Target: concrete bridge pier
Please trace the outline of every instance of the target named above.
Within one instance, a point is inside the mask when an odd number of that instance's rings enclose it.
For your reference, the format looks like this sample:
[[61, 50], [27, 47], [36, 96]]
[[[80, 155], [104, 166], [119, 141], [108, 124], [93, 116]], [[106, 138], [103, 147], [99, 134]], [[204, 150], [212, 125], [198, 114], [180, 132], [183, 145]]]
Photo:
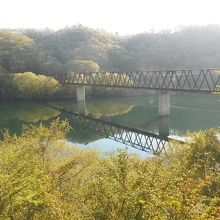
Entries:
[[165, 116], [170, 114], [170, 92], [168, 91], [161, 90], [159, 93], [158, 100], [159, 112], [159, 116]]
[[77, 97], [77, 109], [79, 114], [84, 115], [85, 115], [86, 111], [86, 107], [85, 96], [85, 86], [79, 86], [76, 88], [77, 92], [76, 90], [77, 95], [76, 93]]
[[165, 137], [169, 136], [170, 122], [170, 116], [168, 115], [164, 116], [160, 116], [159, 119], [159, 135]]

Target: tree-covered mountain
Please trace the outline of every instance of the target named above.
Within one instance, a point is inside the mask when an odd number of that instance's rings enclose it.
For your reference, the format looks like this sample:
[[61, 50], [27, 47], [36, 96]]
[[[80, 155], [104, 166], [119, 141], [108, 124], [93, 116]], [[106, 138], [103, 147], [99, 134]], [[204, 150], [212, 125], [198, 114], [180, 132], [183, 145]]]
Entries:
[[145, 33], [129, 36], [122, 36], [78, 25], [55, 31], [48, 29], [43, 30], [27, 29], [5, 30], [0, 30], [0, 72], [7, 73], [25, 72], [26, 71], [37, 73], [65, 73], [73, 71], [77, 72], [84, 71], [129, 71], [138, 70], [161, 69], [195, 68], [210, 67], [219, 67], [220, 53], [220, 25], [194, 26], [181, 28], [175, 31], [166, 31], [155, 33]]

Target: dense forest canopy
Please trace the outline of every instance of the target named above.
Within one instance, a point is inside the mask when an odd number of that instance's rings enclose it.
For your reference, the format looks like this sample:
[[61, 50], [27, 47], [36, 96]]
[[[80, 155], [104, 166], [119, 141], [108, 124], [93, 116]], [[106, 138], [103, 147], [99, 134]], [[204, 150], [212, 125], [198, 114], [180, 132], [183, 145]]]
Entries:
[[[123, 36], [89, 28], [81, 25], [78, 25], [55, 31], [48, 29], [40, 30], [30, 29], [0, 30], [0, 72], [6, 73], [27, 72], [41, 73], [45, 74], [50, 73], [65, 73], [72, 71], [76, 68], [76, 72], [81, 69], [89, 71], [99, 70], [104, 71], [127, 71], [157, 69], [199, 68], [206, 67], [219, 67], [220, 53], [220, 25], [196, 26], [185, 27], [175, 31], [166, 31], [155, 33], [145, 33], [129, 36]], [[87, 67], [77, 68], [76, 63], [81, 63]]]

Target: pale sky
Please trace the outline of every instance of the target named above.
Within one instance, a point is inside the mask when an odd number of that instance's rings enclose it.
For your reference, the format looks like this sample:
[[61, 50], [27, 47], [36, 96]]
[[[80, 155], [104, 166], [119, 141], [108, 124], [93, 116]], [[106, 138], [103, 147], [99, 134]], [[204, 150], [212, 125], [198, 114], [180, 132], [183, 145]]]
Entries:
[[0, 28], [48, 28], [57, 30], [58, 29], [77, 24], [81, 24], [89, 27], [103, 29], [109, 32], [117, 32], [122, 35], [127, 34], [136, 34], [142, 32], [153, 30], [159, 31], [157, 30], [173, 29], [180, 26], [189, 25], [220, 24], [220, 0], [0, 0], [1, 11], [0, 16]]

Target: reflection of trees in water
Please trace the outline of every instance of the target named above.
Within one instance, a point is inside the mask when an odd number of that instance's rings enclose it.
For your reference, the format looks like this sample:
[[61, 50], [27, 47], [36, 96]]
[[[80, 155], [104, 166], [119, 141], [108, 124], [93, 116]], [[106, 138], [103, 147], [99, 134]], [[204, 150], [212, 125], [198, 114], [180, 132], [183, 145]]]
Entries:
[[204, 94], [189, 94], [191, 93], [184, 94], [180, 93], [173, 96], [172, 101], [173, 105], [171, 109], [171, 134], [178, 135], [185, 135], [187, 130], [194, 131], [204, 130], [216, 127], [218, 127], [220, 123], [220, 105], [219, 98], [220, 96], [216, 95]]
[[102, 122], [98, 120], [98, 122], [94, 121], [92, 117], [88, 117], [84, 118], [83, 116], [65, 113], [61, 113], [61, 119], [66, 119], [69, 121], [70, 125], [73, 129], [72, 130], [67, 136], [69, 141], [76, 143], [85, 144], [96, 141], [100, 139], [105, 138], [109, 136], [112, 136], [118, 132], [117, 130], [113, 130], [109, 129], [107, 133], [101, 128], [101, 131], [104, 131], [102, 132], [97, 132], [100, 130], [96, 126], [102, 126], [103, 124], [103, 128], [104, 130], [104, 126], [106, 126], [105, 129], [108, 128], [109, 125]]
[[189, 110], [177, 108], [171, 115], [171, 127], [172, 129], [171, 134], [178, 135], [183, 135], [185, 134], [187, 130], [192, 131], [207, 130], [207, 129], [219, 127], [220, 121], [220, 111], [218, 112], [206, 112], [201, 109], [192, 109], [194, 110], [187, 109]]
[[[158, 131], [159, 119], [157, 120], [158, 113], [157, 104], [157, 96], [149, 96], [147, 97], [138, 97], [114, 99], [102, 100], [95, 100], [86, 102], [87, 114], [88, 114], [95, 118], [103, 118], [106, 120], [131, 127], [156, 132]], [[220, 108], [219, 95], [215, 95], [217, 96], [202, 94], [181, 94], [183, 93], [171, 96], [172, 105], [170, 118], [171, 122], [170, 124], [171, 134], [185, 135], [187, 130], [196, 131], [203, 129], [207, 129], [219, 126], [220, 120]], [[65, 110], [68, 105], [69, 110], [73, 109], [73, 110], [77, 111], [76, 103], [72, 103], [68, 101], [62, 104]], [[91, 140], [95, 138], [88, 130], [86, 136], [91, 135]]]
[[103, 138], [108, 138], [110, 139], [138, 149], [144, 151], [151, 151], [157, 154], [165, 149], [165, 148], [168, 143], [167, 135], [162, 135], [160, 136], [151, 132], [145, 132], [141, 130], [131, 128], [126, 126], [122, 126], [116, 123], [112, 123], [101, 119], [96, 119], [90, 116], [84, 116], [69, 112], [70, 111], [65, 111], [62, 116], [66, 115], [71, 125], [74, 129], [69, 136], [71, 141], [77, 143], [81, 143], [86, 144], [93, 141]]
[[[173, 94], [171, 97], [171, 102], [170, 127], [171, 131], [170, 134], [174, 134], [185, 135], [187, 130], [194, 131], [203, 130], [208, 129], [214, 127], [218, 127], [220, 123], [220, 105], [219, 98], [220, 96], [216, 95], [216, 96], [204, 94], [182, 94]], [[111, 121], [119, 124], [140, 129], [156, 132], [158, 132], [159, 124], [158, 110], [157, 101], [157, 96], [153, 97], [149, 97], [147, 98], [141, 97], [136, 100], [136, 98], [131, 98], [135, 100], [136, 104], [131, 111], [126, 114], [112, 116], [110, 117], [106, 116], [105, 120]]]
[[[156, 104], [156, 100], [154, 96], [151, 96], [147, 97], [138, 97], [114, 99], [103, 100], [96, 100], [86, 101], [86, 115], [90, 115], [95, 118], [110, 117], [124, 115], [132, 111], [133, 109], [136, 105], [145, 104]], [[63, 101], [59, 102], [53, 102], [49, 103], [56, 107], [65, 109], [66, 110], [73, 112], [77, 112], [77, 103], [72, 103], [69, 101]]]
[[[95, 118], [99, 118], [122, 125], [148, 131], [158, 132], [159, 120], [157, 120], [158, 113], [157, 104], [157, 96], [149, 96], [147, 97], [136, 97], [101, 100], [86, 101], [87, 114]], [[202, 129], [207, 129], [219, 126], [220, 120], [220, 108], [219, 95], [215, 96], [211, 95], [191, 95], [180, 94], [171, 96], [172, 105], [171, 106], [170, 124], [171, 134], [175, 134], [184, 135], [187, 129], [194, 131]], [[47, 125], [54, 117], [69, 118], [74, 129], [68, 139], [78, 143], [88, 143], [105, 137], [90, 133], [92, 132], [89, 129], [81, 128], [79, 124], [70, 117], [66, 115], [60, 114], [60, 112], [43, 104], [26, 101], [19, 101], [19, 102], [0, 104], [0, 128], [10, 128], [14, 132], [18, 132], [21, 130], [22, 124], [42, 122]], [[77, 103], [70, 101], [55, 101], [50, 103], [59, 108], [63, 108], [72, 112], [77, 112]]]
[[107, 104], [109, 103], [104, 103], [100, 104], [98, 110], [96, 104], [97, 103], [88, 103], [88, 105], [86, 106], [88, 109], [88, 111], [87, 111], [92, 117], [96, 118], [100, 118], [104, 116], [113, 117], [111, 116], [127, 114], [129, 112], [133, 109], [135, 105], [131, 105], [123, 103], [117, 103], [111, 104], [113, 103]]
[[71, 127], [73, 128], [67, 136], [68, 140], [74, 143], [84, 144], [88, 144], [88, 143], [96, 141], [100, 139], [105, 138], [105, 137], [101, 135], [91, 131], [91, 127], [89, 130], [89, 128], [81, 127], [80, 121], [74, 116], [70, 114], [62, 113], [61, 115], [61, 119], [66, 119], [68, 120]]
[[194, 108], [208, 110], [212, 111], [215, 110], [220, 111], [220, 95], [202, 94], [186, 93], [188, 94], [178, 93], [173, 97], [172, 101], [174, 105], [181, 106], [189, 108]]
[[97, 118], [106, 117], [110, 117], [124, 115], [128, 114], [128, 113], [133, 111], [133, 110], [136, 105], [140, 105], [142, 103], [146, 104], [151, 102], [152, 104], [154, 101], [155, 97], [151, 96], [147, 97], [134, 97], [130, 98], [116, 99], [104, 100], [87, 102], [86, 104], [86, 108], [88, 108], [88, 112], [94, 117]]
[[148, 131], [152, 131], [157, 132], [158, 130], [158, 122], [157, 118], [158, 118], [157, 106], [144, 106], [138, 105], [140, 106], [135, 106], [132, 110], [126, 114], [122, 115], [118, 115], [111, 117], [105, 117], [106, 120], [110, 121], [123, 125], [130, 127], [137, 128], [135, 129], [140, 129]]
[[[112, 101], [107, 101], [99, 102], [95, 101], [93, 102], [86, 102], [86, 115], [90, 115], [95, 118], [100, 118], [104, 116], [109, 116], [109, 117], [117, 115], [125, 114], [129, 112], [133, 109], [134, 105], [123, 103], [117, 102], [117, 100], [114, 104]], [[53, 106], [67, 110], [73, 112], [77, 112], [77, 103], [72, 103], [66, 102], [68, 103], [63, 102], [65, 103], [52, 103]]]
[[22, 128], [22, 124], [31, 123], [36, 123], [41, 121], [46, 122], [50, 119], [56, 117], [60, 115], [60, 112], [56, 110], [46, 106], [42, 104], [25, 101], [26, 102], [20, 102], [0, 104], [0, 130], [4, 128], [8, 128], [12, 130], [12, 132], [20, 133], [18, 132], [20, 132]]
[[60, 112], [56, 110], [46, 106], [39, 104], [35, 104], [35, 103], [30, 105], [28, 104], [19, 105], [19, 107], [16, 112], [15, 117], [16, 117], [21, 120], [26, 122], [30, 122], [35, 123], [39, 121], [44, 121], [48, 120], [53, 117], [57, 117], [60, 113]]

